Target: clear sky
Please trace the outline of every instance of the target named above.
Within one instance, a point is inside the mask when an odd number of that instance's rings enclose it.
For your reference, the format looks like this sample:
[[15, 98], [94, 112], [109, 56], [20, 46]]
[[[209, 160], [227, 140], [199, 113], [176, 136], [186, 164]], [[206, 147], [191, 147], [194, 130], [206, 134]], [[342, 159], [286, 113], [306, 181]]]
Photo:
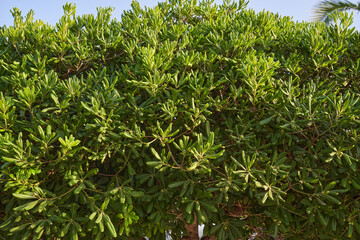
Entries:
[[[62, 6], [67, 2], [66, 0], [7, 0], [0, 0], [0, 26], [6, 25], [8, 26], [13, 24], [13, 19], [10, 10], [14, 7], [19, 8], [24, 17], [31, 8], [35, 11], [35, 19], [40, 19], [54, 26], [63, 13]], [[294, 21], [309, 21], [311, 18], [311, 11], [320, 0], [250, 0], [248, 7], [253, 9], [258, 12], [264, 9], [268, 11], [277, 12], [281, 15], [286, 16], [292, 16]], [[123, 11], [131, 8], [131, 0], [67, 0], [76, 3], [77, 7], [77, 15], [96, 13], [96, 7], [100, 6], [105, 7], [109, 6], [116, 7], [112, 17], [119, 19]], [[158, 0], [138, 0], [141, 6], [147, 6], [151, 7], [157, 4]], [[215, 0], [215, 3], [220, 4], [224, 1], [221, 0]], [[358, 15], [354, 22], [360, 23]]]

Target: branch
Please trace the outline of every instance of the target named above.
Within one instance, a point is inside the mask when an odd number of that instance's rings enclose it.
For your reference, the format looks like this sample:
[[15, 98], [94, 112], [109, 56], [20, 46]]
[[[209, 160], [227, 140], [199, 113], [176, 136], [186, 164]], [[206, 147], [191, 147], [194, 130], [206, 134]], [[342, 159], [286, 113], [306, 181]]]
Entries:
[[337, 11], [341, 11], [354, 10], [360, 11], [360, 3], [356, 4], [353, 3], [347, 0], [324, 0], [317, 4], [317, 5], [313, 11], [313, 21], [324, 21], [325, 23], [329, 23], [331, 19], [329, 18], [328, 14], [329, 14], [337, 10]]

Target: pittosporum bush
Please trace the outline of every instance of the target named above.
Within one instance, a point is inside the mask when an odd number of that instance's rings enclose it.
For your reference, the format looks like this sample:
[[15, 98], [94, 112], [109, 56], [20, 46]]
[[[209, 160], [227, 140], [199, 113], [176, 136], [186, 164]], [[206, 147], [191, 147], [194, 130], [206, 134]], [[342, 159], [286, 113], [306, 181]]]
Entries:
[[24, 19], [18, 9], [13, 9], [14, 25], [1, 27], [0, 40], [0, 221], [0, 235], [2, 239], [164, 239], [167, 233], [174, 239], [195, 239], [197, 225], [204, 225], [204, 236], [220, 239], [246, 239], [250, 237], [262, 239], [360, 239], [360, 229], [359, 118], [360, 35], [351, 25], [352, 17], [345, 13], [333, 15], [333, 24], [299, 22], [268, 12], [255, 13], [241, 0], [237, 3], [225, 1], [223, 5], [214, 5], [207, 1], [170, 0], [153, 8], [142, 9], [137, 2], [132, 2], [132, 10], [123, 13], [120, 21], [110, 20], [111, 8], [99, 8], [97, 15], [75, 16], [75, 5], [64, 5], [64, 15], [54, 27], [39, 20], [35, 21], [31, 10]]

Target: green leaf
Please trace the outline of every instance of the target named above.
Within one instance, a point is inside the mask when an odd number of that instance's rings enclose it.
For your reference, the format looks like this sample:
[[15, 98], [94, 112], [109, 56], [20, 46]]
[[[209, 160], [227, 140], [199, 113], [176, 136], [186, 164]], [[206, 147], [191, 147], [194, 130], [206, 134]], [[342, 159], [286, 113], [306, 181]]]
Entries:
[[30, 210], [36, 206], [39, 201], [40, 200], [36, 200], [36, 201], [29, 202], [19, 206], [13, 209], [16, 211], [21, 211], [26, 210], [26, 211]]
[[349, 238], [351, 238], [353, 234], [353, 226], [351, 223], [348, 227], [347, 236]]
[[254, 181], [256, 187], [259, 188], [263, 188], [265, 185], [262, 184], [258, 181]]
[[95, 168], [91, 169], [91, 170], [87, 172], [84, 178], [88, 178], [93, 176], [97, 174], [99, 170], [98, 168]]
[[157, 161], [150, 161], [145, 163], [148, 164], [146, 165], [153, 167], [157, 166], [162, 165], [162, 163]]
[[320, 222], [323, 226], [327, 226], [328, 222], [328, 218], [327, 220], [320, 211], [317, 211], [319, 220]]
[[22, 194], [13, 193], [13, 196], [20, 199], [35, 199], [38, 198], [32, 195]]
[[168, 185], [169, 188], [176, 188], [183, 185], [186, 181], [177, 181], [179, 182], [175, 182]]
[[96, 190], [96, 186], [89, 180], [84, 180], [84, 183], [90, 188]]
[[70, 234], [70, 240], [78, 240], [78, 234], [73, 227]]
[[188, 169], [190, 171], [194, 170], [198, 167], [199, 163], [197, 162], [193, 162]]
[[10, 233], [18, 232], [24, 229], [30, 225], [30, 223], [27, 223], [25, 224], [11, 228], [10, 231]]
[[354, 222], [355, 229], [359, 234], [360, 232], [360, 224], [358, 222]]
[[67, 223], [60, 231], [60, 234], [59, 232], [60, 237], [64, 237], [67, 233], [71, 225], [71, 222]]
[[133, 197], [137, 198], [142, 197], [146, 196], [145, 195], [143, 191], [130, 191], [129, 194]]
[[122, 135], [126, 137], [131, 139], [135, 139], [135, 136], [131, 135], [129, 132], [125, 131], [121, 133]]
[[266, 201], [269, 195], [269, 192], [266, 192], [263, 197], [262, 201], [263, 205]]
[[98, 224], [102, 221], [103, 217], [103, 213], [100, 213], [98, 216], [98, 217], [95, 222], [96, 223]]
[[5, 221], [0, 224], [0, 228], [1, 230], [10, 224], [14, 218], [14, 215], [12, 215], [5, 220]]
[[354, 179], [356, 178], [351, 178], [351, 182], [353, 187], [358, 190], [360, 190], [360, 185], [357, 181], [357, 180]]
[[104, 218], [105, 224], [112, 237], [116, 238], [117, 237], [117, 233], [113, 224], [109, 216], [105, 214], [104, 213]]
[[60, 216], [59, 216], [54, 215], [50, 217], [49, 220], [53, 221], [51, 222], [59, 223], [63, 223], [67, 221], [68, 220]]
[[74, 190], [74, 194], [76, 195], [80, 193], [80, 191], [84, 189], [86, 187], [84, 183], [80, 183], [78, 187]]
[[207, 220], [204, 214], [201, 210], [196, 210], [196, 212], [199, 222], [202, 222], [203, 223], [207, 221]]
[[129, 175], [133, 176], [133, 175], [137, 174], [136, 173], [134, 169], [130, 163], [127, 164], [128, 170]]
[[218, 211], [216, 207], [210, 204], [202, 202], [201, 205], [206, 209], [212, 212], [216, 213]]
[[192, 210], [193, 210], [194, 202], [195, 201], [191, 201], [191, 202], [187, 204], [186, 209], [185, 209], [188, 214], [191, 214]]
[[106, 197], [101, 206], [101, 209], [102, 211], [106, 210], [110, 201], [110, 198], [107, 197], [107, 199]]
[[260, 126], [264, 125], [269, 124], [274, 117], [275, 115], [272, 116], [267, 118], [260, 121], [259, 120], [259, 124]]
[[154, 148], [151, 148], [151, 150], [154, 156], [159, 160], [161, 160], [161, 158], [159, 154], [158, 154]]
[[330, 190], [334, 188], [336, 186], [337, 182], [338, 181], [333, 181], [327, 185], [324, 190], [327, 191], [325, 190]]
[[340, 201], [334, 197], [326, 194], [324, 194], [321, 196], [329, 200], [330, 201], [335, 203], [336, 204], [340, 205], [341, 203], [341, 201]]

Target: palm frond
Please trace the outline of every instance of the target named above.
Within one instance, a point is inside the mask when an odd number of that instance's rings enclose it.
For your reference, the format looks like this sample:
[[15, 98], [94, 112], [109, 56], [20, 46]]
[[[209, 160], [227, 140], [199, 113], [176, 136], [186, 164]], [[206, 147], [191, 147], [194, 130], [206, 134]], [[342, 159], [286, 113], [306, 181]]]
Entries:
[[355, 10], [360, 11], [360, 3], [355, 4], [347, 0], [324, 0], [319, 3], [315, 8], [313, 14], [313, 21], [323, 21], [328, 23], [330, 19], [329, 20], [328, 14], [334, 11], [340, 11]]

